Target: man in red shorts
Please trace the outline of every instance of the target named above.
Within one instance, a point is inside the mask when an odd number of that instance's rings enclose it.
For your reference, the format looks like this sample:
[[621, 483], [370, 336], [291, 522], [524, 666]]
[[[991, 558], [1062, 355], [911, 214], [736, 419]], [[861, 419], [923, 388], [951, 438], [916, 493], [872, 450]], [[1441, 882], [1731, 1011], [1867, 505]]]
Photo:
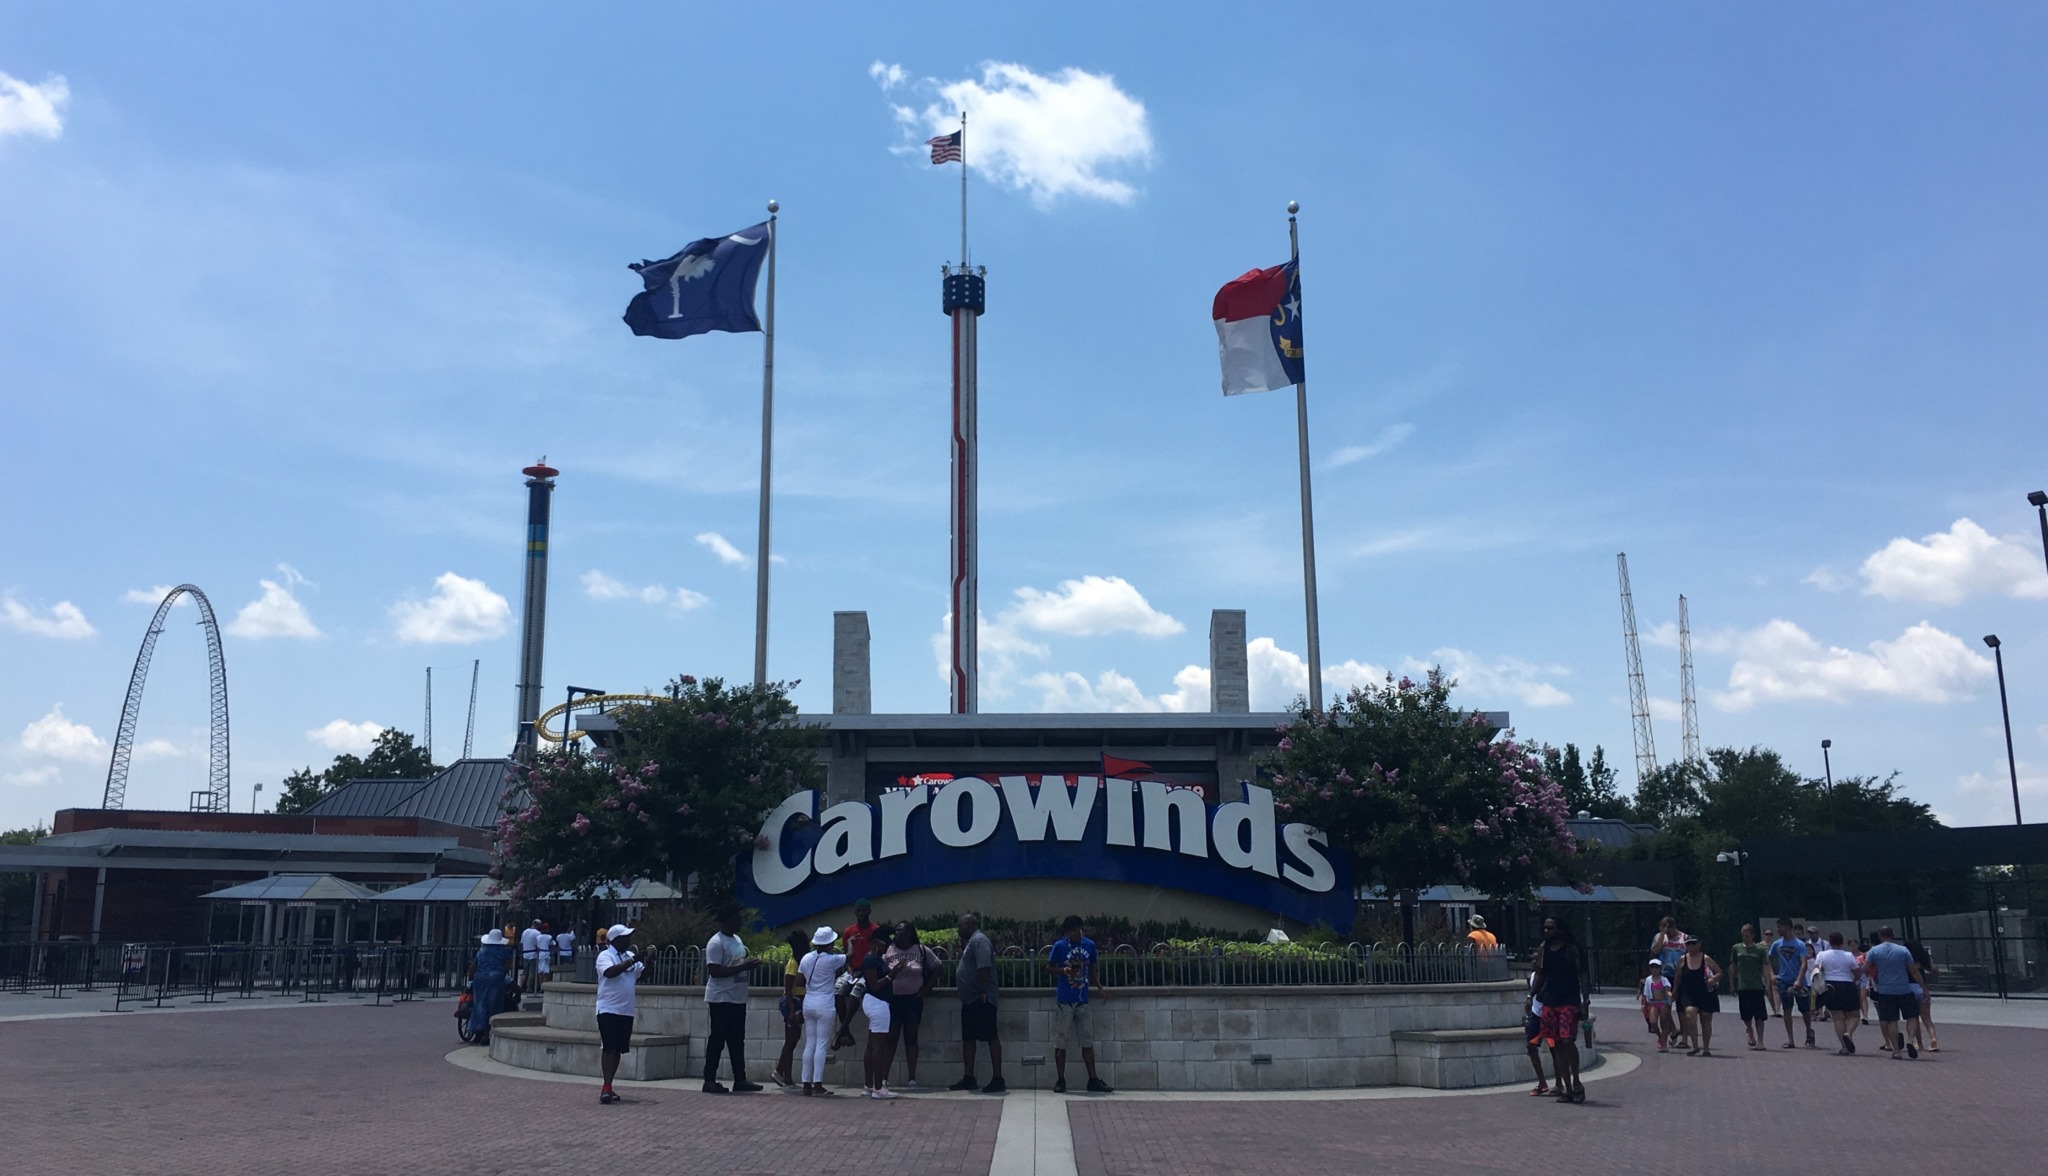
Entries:
[[1534, 983], [1536, 998], [1543, 1005], [1539, 1035], [1541, 1043], [1551, 1049], [1558, 1102], [1584, 1102], [1584, 1090], [1579, 1078], [1578, 1027], [1590, 1003], [1589, 977], [1584, 954], [1569, 928], [1554, 917], [1545, 919], [1542, 926], [1543, 941], [1537, 953]]

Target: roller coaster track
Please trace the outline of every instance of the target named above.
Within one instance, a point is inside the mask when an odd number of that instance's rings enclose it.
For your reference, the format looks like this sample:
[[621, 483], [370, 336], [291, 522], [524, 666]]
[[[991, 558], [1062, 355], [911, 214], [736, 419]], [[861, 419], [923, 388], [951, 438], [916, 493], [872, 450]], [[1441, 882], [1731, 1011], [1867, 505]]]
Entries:
[[191, 595], [198, 608], [207, 643], [211, 699], [211, 717], [208, 755], [209, 811], [230, 812], [229, 710], [226, 676], [219, 629], [210, 601], [196, 585], [182, 584], [171, 590], [159, 605], [142, 642], [133, 669], [112, 752], [102, 807], [112, 809], [124, 808], [126, 784], [147, 673], [155, 644], [164, 628], [166, 618], [181, 596]]
[[654, 703], [670, 701], [667, 697], [639, 694], [605, 694], [580, 697], [572, 703], [558, 704], [543, 713], [535, 722], [535, 733], [539, 740], [547, 742], [562, 742], [579, 738], [585, 733], [580, 730], [550, 731], [547, 723], [559, 716], [564, 716], [565, 729], [571, 720], [567, 717], [572, 709], [579, 710], [599, 710], [616, 705]]

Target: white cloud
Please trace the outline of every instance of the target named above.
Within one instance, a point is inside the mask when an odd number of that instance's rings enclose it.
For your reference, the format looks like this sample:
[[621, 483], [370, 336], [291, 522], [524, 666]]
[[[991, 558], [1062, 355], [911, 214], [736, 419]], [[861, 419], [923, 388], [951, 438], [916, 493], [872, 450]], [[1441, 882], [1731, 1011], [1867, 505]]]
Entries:
[[581, 579], [587, 595], [596, 600], [635, 600], [649, 604], [667, 604], [679, 612], [693, 611], [710, 603], [709, 596], [684, 587], [670, 588], [662, 585], [630, 586], [598, 570], [594, 569], [585, 573]]
[[[1476, 706], [1496, 705], [1503, 698], [1540, 708], [1570, 704], [1571, 696], [1542, 677], [1567, 675], [1568, 670], [1559, 666], [1542, 667], [1511, 657], [1504, 657], [1490, 661], [1468, 651], [1448, 647], [1434, 650], [1427, 662], [1412, 658], [1403, 659], [1402, 671], [1419, 677], [1434, 666], [1441, 666], [1447, 675], [1456, 681], [1468, 702]], [[1473, 699], [1474, 693], [1485, 697]]]
[[907, 74], [900, 64], [888, 64], [876, 59], [870, 66], [868, 71], [871, 78], [875, 79], [882, 89], [886, 92], [903, 84], [907, 79]]
[[1415, 428], [1412, 424], [1400, 423], [1386, 427], [1371, 443], [1340, 448], [1328, 461], [1329, 468], [1338, 468], [1365, 461], [1381, 455], [1398, 446], [1414, 433]]
[[319, 728], [306, 731], [309, 740], [337, 754], [346, 753], [361, 755], [371, 750], [377, 737], [386, 729], [384, 725], [370, 721], [352, 723], [343, 719], [334, 719]]
[[[174, 588], [170, 585], [157, 585], [146, 589], [130, 589], [123, 592], [119, 600], [126, 603], [146, 605], [153, 608], [161, 604], [163, 600]], [[181, 596], [174, 608], [188, 607], [190, 603], [189, 597]]]
[[1023, 586], [1015, 591], [1016, 602], [1003, 611], [1002, 622], [1038, 631], [1073, 636], [1095, 636], [1123, 632], [1156, 637], [1183, 633], [1186, 627], [1176, 619], [1153, 608], [1135, 587], [1120, 577], [1085, 576], [1080, 579], [1063, 581], [1051, 592]]
[[496, 638], [506, 631], [512, 611], [506, 598], [488, 588], [483, 581], [445, 572], [436, 578], [434, 594], [425, 601], [402, 601], [392, 607], [391, 614], [397, 622], [397, 636], [401, 641], [420, 643], [468, 643]]
[[1683, 717], [1682, 705], [1680, 700], [1652, 696], [1647, 699], [1650, 717], [1656, 722], [1682, 723]]
[[132, 758], [137, 761], [164, 758], [175, 758], [185, 754], [177, 746], [163, 739], [151, 739], [134, 746], [132, 750]]
[[727, 566], [742, 567], [751, 565], [751, 559], [723, 536], [715, 532], [704, 532], [695, 536], [695, 541], [710, 550], [719, 561]]
[[257, 640], [275, 638], [312, 639], [321, 636], [303, 606], [292, 593], [290, 586], [305, 581], [288, 565], [278, 565], [285, 578], [285, 583], [264, 579], [259, 581], [262, 591], [259, 597], [241, 608], [234, 619], [224, 627], [225, 633], [242, 638]]
[[68, 601], [60, 601], [41, 614], [11, 597], [0, 597], [0, 623], [30, 634], [60, 639], [75, 640], [93, 636], [95, 631], [78, 607]]
[[1994, 537], [1968, 518], [1958, 519], [1948, 531], [1928, 535], [1917, 541], [1897, 537], [1866, 559], [1860, 568], [1867, 595], [1950, 606], [1972, 595], [2000, 595], [2025, 598], [2048, 598], [2048, 575], [2038, 554], [2022, 539]]
[[1207, 712], [1208, 704], [1209, 670], [1190, 664], [1174, 675], [1175, 691], [1157, 696], [1149, 696], [1131, 678], [1115, 670], [1105, 670], [1092, 681], [1075, 672], [1033, 674], [1023, 680], [1022, 685], [1040, 693], [1038, 710], [1053, 713], [1174, 713]]
[[[975, 170], [1005, 186], [1025, 192], [1042, 208], [1068, 195], [1128, 205], [1137, 194], [1131, 184], [1105, 173], [1114, 169], [1149, 165], [1154, 151], [1144, 104], [1118, 88], [1112, 76], [1068, 68], [1047, 77], [1015, 63], [984, 63], [980, 78], [946, 82], [925, 78], [919, 88], [936, 91], [940, 98], [920, 111], [896, 105], [893, 112], [914, 141], [898, 148], [907, 153], [923, 151], [922, 137], [958, 128], [960, 112], [968, 112], [967, 160]], [[879, 72], [870, 70], [886, 90], [897, 84], [888, 66]]]
[[1747, 711], [1760, 702], [1803, 701], [1845, 702], [1857, 696], [1888, 697], [1943, 704], [1966, 693], [1972, 686], [1991, 679], [1993, 662], [1974, 651], [1959, 638], [1923, 622], [1906, 629], [1896, 640], [1871, 642], [1868, 653], [1821, 645], [1793, 622], [1776, 619], [1733, 638], [1735, 662], [1731, 669], [1728, 690], [1713, 695], [1714, 705], [1725, 711]]
[[45, 765], [41, 767], [3, 774], [0, 774], [0, 784], [17, 787], [40, 787], [58, 782], [60, 775], [58, 767]]
[[63, 126], [62, 112], [69, 102], [68, 82], [62, 75], [52, 75], [40, 84], [31, 84], [0, 71], [0, 138], [12, 135], [37, 136], [53, 140], [61, 137]]
[[1822, 565], [1817, 567], [1802, 578], [1801, 582], [1827, 592], [1840, 592], [1849, 587], [1851, 583], [1849, 579], [1830, 566]]
[[[1305, 657], [1280, 647], [1271, 637], [1257, 637], [1248, 642], [1247, 651], [1251, 710], [1263, 712], [1283, 711], [1307, 694], [1308, 672]], [[1357, 687], [1381, 683], [1387, 676], [1386, 668], [1355, 660], [1323, 665], [1323, 681], [1326, 700]]]
[[28, 724], [21, 734], [20, 743], [23, 750], [31, 754], [63, 759], [90, 761], [106, 754], [107, 745], [89, 726], [71, 721], [62, 714], [61, 703], [46, 715]]

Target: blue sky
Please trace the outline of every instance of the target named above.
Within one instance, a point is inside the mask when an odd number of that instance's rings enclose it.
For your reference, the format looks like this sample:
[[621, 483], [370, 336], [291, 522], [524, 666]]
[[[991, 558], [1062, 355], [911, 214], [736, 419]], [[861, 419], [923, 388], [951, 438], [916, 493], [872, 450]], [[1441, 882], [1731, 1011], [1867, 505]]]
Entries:
[[[390, 725], [419, 730], [423, 668], [437, 670], [437, 752], [457, 751], [471, 659], [481, 659], [478, 751], [501, 752], [512, 730], [523, 498], [518, 469], [543, 454], [559, 468], [546, 687], [651, 688], [675, 673], [750, 674], [760, 339], [637, 340], [617, 319], [637, 285], [625, 264], [757, 222], [769, 196], [782, 201], [772, 672], [827, 707], [832, 609], [869, 610], [879, 710], [944, 709], [933, 642], [946, 611], [947, 336], [937, 270], [957, 253], [957, 173], [909, 149], [963, 101], [974, 107], [973, 255], [990, 270], [982, 372], [984, 709], [1203, 708], [1208, 610], [1248, 609], [1257, 703], [1279, 707], [1304, 683], [1292, 398], [1219, 396], [1210, 300], [1220, 282], [1286, 257], [1285, 201], [1300, 200], [1326, 662], [1334, 684], [1441, 662], [1469, 705], [1511, 709], [1525, 738], [1603, 746], [1633, 776], [1613, 556], [1629, 552], [1662, 758], [1678, 754], [1676, 595], [1690, 598], [1705, 742], [1771, 745], [1814, 774], [1827, 736], [1837, 773], [1888, 774], [1957, 823], [2010, 819], [1995, 685], [1981, 634], [2005, 639], [2018, 754], [2031, 806], [2048, 816], [2048, 578], [2026, 492], [2048, 484], [2048, 227], [2047, 14], [2032, 6], [1739, 5], [1681, 14], [1633, 6], [1304, 6], [1252, 23], [1240, 7], [1040, 6], [1003, 14], [789, 5], [739, 19], [685, 5], [616, 6], [597, 16], [498, 6], [54, 6], [0, 3], [0, 379], [12, 504], [0, 528], [0, 827], [94, 803], [154, 587], [197, 582], [229, 623], [236, 798]], [[177, 808], [204, 780], [205, 663], [199, 633], [175, 624], [158, 646], [129, 804]]]

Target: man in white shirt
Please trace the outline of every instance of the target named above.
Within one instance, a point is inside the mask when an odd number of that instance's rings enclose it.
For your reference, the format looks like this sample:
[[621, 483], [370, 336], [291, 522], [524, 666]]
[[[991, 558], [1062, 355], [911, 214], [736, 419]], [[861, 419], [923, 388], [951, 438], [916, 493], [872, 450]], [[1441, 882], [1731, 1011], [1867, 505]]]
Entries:
[[608, 1105], [621, 1099], [613, 1090], [613, 1082], [621, 1055], [630, 1051], [630, 1040], [636, 1009], [637, 982], [646, 969], [630, 942], [634, 929], [624, 925], [609, 927], [607, 947], [597, 956], [596, 1018], [602, 1045], [601, 1062], [603, 1084], [600, 1093], [600, 1103]]
[[565, 925], [564, 930], [555, 936], [557, 960], [563, 964], [566, 973], [574, 979], [574, 953], [576, 938], [572, 926]]
[[[750, 956], [738, 934], [743, 910], [730, 902], [715, 912], [720, 931], [707, 942], [704, 954], [706, 978], [705, 996], [709, 1014], [709, 1031], [704, 1067], [704, 1092], [715, 1094], [756, 1092], [764, 1088], [746, 1078], [743, 1054], [748, 993], [748, 971], [760, 961]], [[734, 1083], [730, 1090], [715, 1079], [721, 1050], [729, 1054]]]
[[520, 936], [523, 975], [522, 991], [529, 993], [537, 991], [539, 974], [538, 967], [543, 937], [540, 920], [536, 919]]

